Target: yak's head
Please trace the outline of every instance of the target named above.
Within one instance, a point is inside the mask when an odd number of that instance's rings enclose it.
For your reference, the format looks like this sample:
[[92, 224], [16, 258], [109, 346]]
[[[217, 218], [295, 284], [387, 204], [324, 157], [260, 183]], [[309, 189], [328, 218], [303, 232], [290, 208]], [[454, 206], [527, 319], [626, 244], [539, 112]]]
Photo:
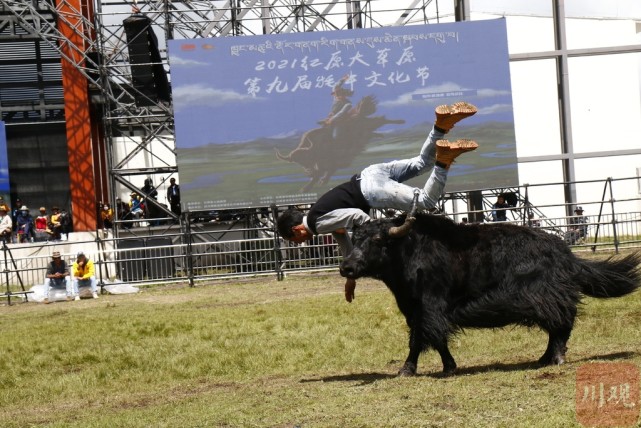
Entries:
[[403, 219], [393, 219], [375, 220], [354, 228], [352, 239], [354, 249], [342, 262], [340, 266], [340, 273], [343, 277], [355, 279], [366, 276], [377, 277], [390, 267], [391, 253], [397, 245], [399, 239], [408, 234], [415, 219], [412, 215]]

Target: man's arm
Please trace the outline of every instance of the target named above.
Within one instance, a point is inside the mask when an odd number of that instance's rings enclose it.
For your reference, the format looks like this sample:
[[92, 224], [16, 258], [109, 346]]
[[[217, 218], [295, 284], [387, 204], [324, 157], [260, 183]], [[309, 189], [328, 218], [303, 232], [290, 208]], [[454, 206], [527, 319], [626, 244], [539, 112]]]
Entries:
[[51, 278], [54, 277], [55, 274], [54, 273], [52, 264], [50, 263], [47, 267], [46, 276], [47, 278]]
[[318, 234], [322, 234], [331, 233], [338, 244], [342, 256], [345, 257], [351, 252], [352, 246], [350, 238], [347, 232], [355, 226], [363, 224], [370, 220], [369, 215], [361, 210], [356, 208], [346, 208], [332, 211], [319, 217], [316, 222], [316, 230]]
[[85, 274], [83, 277], [83, 279], [88, 279], [94, 276], [95, 275], [95, 271], [94, 264], [92, 260], [87, 260], [86, 263], [86, 267]]
[[[358, 225], [362, 225], [370, 220], [369, 215], [361, 210], [354, 208], [340, 209], [332, 211], [318, 218], [316, 224], [317, 233], [331, 233], [338, 244], [342, 256], [345, 257], [350, 253], [353, 247], [349, 235], [347, 231]], [[345, 283], [345, 298], [350, 303], [354, 298], [354, 293], [357, 282], [353, 279], [347, 279]]]
[[75, 262], [72, 266], [71, 272], [73, 277], [78, 277], [79, 273], [78, 268], [79, 266], [77, 262]]
[[11, 218], [7, 214], [4, 218], [3, 216], [2, 222], [0, 224], [1, 229], [0, 231], [4, 233], [8, 233], [12, 231], [13, 225]]

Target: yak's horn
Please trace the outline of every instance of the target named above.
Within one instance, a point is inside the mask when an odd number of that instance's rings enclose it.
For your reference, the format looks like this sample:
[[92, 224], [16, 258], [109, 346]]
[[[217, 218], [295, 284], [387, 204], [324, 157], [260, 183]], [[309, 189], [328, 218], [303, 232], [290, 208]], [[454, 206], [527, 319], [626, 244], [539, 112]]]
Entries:
[[418, 199], [420, 191], [415, 188], [413, 202], [409, 213], [408, 213], [404, 222], [401, 226], [395, 227], [397, 226], [390, 227], [388, 233], [390, 237], [395, 238], [402, 237], [407, 235], [411, 229], [416, 219], [415, 216], [417, 211], [418, 205]]

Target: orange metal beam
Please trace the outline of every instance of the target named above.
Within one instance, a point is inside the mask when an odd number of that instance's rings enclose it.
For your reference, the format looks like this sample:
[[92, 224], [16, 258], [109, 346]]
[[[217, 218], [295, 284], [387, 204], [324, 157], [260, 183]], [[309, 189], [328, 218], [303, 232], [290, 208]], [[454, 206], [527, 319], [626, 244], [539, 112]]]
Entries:
[[[82, 64], [84, 57], [65, 43], [61, 43], [61, 49], [72, 61], [62, 58], [62, 76], [64, 92], [70, 183], [71, 203], [74, 231], [87, 231], [96, 230], [97, 224], [96, 200], [100, 198], [97, 193], [93, 159], [92, 128], [90, 105], [87, 80], [78, 69], [76, 64]], [[93, 22], [93, 12], [90, 0], [56, 0], [58, 13], [64, 15], [66, 19], [58, 21], [58, 28], [70, 45], [86, 48], [82, 36], [83, 31], [86, 36], [92, 29], [83, 28], [83, 16], [79, 15], [79, 10], [83, 14], [92, 16], [84, 16], [89, 22]]]

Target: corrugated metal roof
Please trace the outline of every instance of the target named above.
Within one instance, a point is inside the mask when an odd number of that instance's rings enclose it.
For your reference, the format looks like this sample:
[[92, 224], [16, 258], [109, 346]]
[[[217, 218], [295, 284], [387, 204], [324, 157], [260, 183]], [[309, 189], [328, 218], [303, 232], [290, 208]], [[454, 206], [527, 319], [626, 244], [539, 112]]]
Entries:
[[0, 15], [0, 63], [0, 118], [8, 124], [14, 123], [55, 120], [59, 121], [64, 115], [64, 108], [62, 78], [62, 69], [58, 52], [47, 43], [36, 38], [23, 28], [10, 15]]

